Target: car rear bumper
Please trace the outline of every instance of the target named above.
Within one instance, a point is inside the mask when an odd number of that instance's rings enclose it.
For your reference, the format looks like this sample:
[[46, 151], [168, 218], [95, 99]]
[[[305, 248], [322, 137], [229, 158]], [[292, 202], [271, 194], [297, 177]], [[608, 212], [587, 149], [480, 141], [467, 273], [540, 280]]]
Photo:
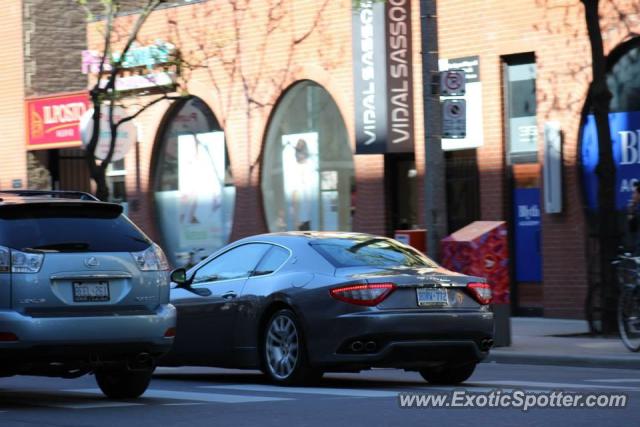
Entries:
[[[329, 370], [356, 370], [374, 367], [387, 367], [413, 369], [445, 363], [468, 362], [477, 362], [487, 356], [493, 337], [493, 314], [487, 311], [445, 312], [429, 312], [417, 310], [396, 310], [392, 311], [365, 311], [338, 316], [332, 320], [317, 323], [309, 328], [307, 343], [311, 364]], [[362, 349], [354, 348], [354, 343], [361, 343]]]
[[160, 355], [168, 351], [173, 343], [173, 336], [164, 337], [168, 330], [176, 326], [176, 311], [172, 304], [161, 305], [151, 314], [125, 316], [115, 315], [59, 317], [32, 317], [12, 311], [0, 311], [0, 332], [16, 334], [18, 341], [0, 341], [0, 360], [9, 357], [13, 358], [17, 355], [29, 358], [56, 354], [61, 357], [77, 357], [84, 354], [100, 357], [111, 352], [132, 354], [144, 352]]

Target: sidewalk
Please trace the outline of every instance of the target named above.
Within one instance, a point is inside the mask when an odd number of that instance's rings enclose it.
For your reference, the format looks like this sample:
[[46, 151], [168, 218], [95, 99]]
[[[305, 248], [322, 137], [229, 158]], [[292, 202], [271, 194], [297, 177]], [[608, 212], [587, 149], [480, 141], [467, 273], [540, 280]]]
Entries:
[[497, 347], [492, 350], [486, 362], [575, 366], [614, 368], [640, 368], [640, 353], [632, 353], [626, 348], [618, 337], [605, 338], [588, 336], [588, 322], [581, 320], [572, 320], [541, 318], [511, 317], [512, 343], [511, 347]]

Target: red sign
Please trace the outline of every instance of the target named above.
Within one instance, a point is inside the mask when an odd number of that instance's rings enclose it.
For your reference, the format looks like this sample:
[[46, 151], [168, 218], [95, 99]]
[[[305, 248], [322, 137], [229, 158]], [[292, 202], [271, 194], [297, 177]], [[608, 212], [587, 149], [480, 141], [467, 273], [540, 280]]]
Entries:
[[84, 112], [90, 108], [90, 103], [86, 91], [77, 93], [63, 94], [54, 96], [28, 99], [26, 103], [27, 148], [32, 150], [39, 149], [64, 148], [81, 146], [81, 141], [79, 125], [80, 119]]

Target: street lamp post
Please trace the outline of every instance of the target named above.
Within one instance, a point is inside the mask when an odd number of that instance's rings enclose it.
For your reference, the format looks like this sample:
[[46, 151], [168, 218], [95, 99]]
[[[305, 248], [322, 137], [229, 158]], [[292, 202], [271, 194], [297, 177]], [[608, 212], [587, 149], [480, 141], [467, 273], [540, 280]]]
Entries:
[[439, 242], [447, 234], [447, 225], [445, 167], [444, 158], [441, 143], [441, 111], [438, 86], [438, 45], [436, 0], [420, 0], [422, 63], [423, 95], [425, 139], [425, 222], [428, 236], [427, 249], [428, 255], [437, 260], [439, 253]]

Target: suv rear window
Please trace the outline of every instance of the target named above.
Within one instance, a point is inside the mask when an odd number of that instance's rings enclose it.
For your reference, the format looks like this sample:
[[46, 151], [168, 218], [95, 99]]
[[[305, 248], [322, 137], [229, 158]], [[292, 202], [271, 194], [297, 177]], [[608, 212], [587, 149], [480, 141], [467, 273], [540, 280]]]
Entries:
[[322, 239], [309, 243], [312, 247], [337, 268], [365, 266], [378, 267], [395, 267], [399, 266], [410, 267], [428, 267], [435, 268], [439, 266], [419, 252], [409, 247], [397, 243], [392, 240], [384, 238], [368, 237], [366, 238], [338, 238]]
[[121, 209], [118, 206], [89, 202], [87, 203], [30, 203], [0, 207], [0, 245], [24, 251], [81, 252], [138, 252], [148, 248], [152, 242], [133, 223], [120, 213]]

